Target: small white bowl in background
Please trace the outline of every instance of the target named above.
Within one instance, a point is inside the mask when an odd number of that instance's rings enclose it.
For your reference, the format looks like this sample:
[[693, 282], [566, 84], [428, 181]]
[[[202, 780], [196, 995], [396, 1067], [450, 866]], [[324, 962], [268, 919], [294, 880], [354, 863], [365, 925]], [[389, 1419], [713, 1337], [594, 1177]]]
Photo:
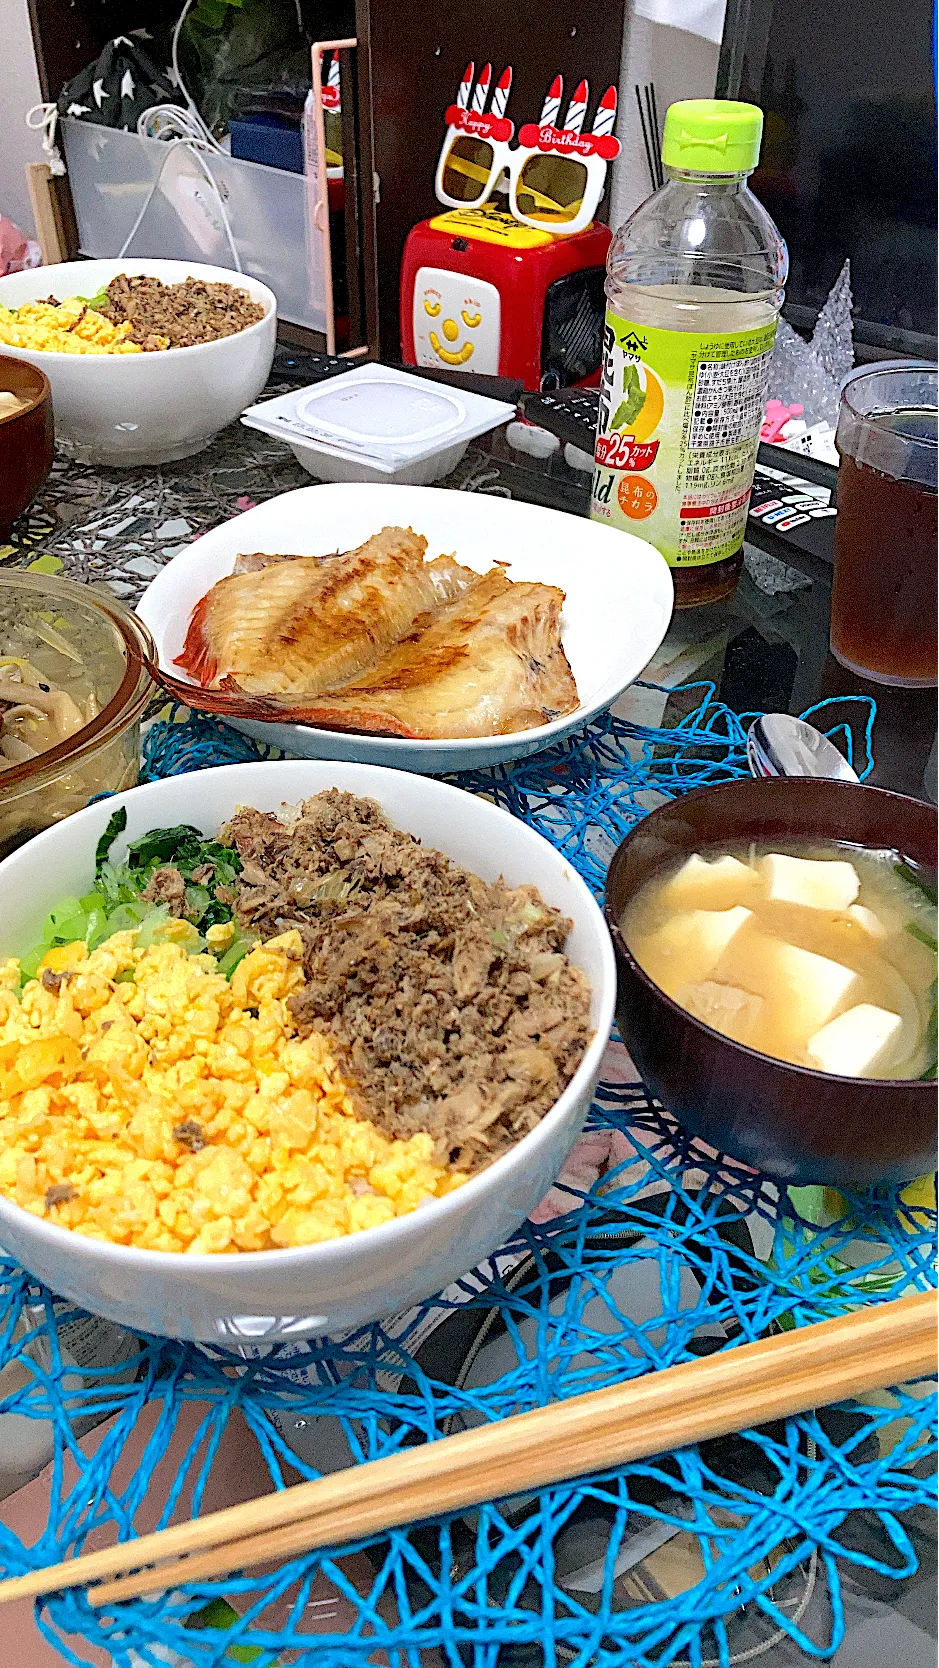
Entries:
[[401, 485], [427, 485], [444, 478], [461, 460], [471, 440], [505, 423], [514, 415], [514, 405], [389, 366], [371, 363], [357, 366], [340, 375], [257, 404], [243, 414], [242, 421], [288, 444], [301, 466], [318, 479], [332, 483], [366, 482]]
[[169, 284], [189, 278], [231, 284], [265, 307], [264, 317], [238, 334], [194, 346], [134, 354], [74, 354], [0, 345], [0, 353], [31, 362], [46, 373], [52, 388], [56, 438], [68, 456], [79, 462], [128, 467], [176, 461], [198, 452], [259, 395], [269, 377], [276, 341], [276, 298], [268, 288], [254, 278], [223, 268], [184, 261], [130, 258], [71, 262], [0, 277], [0, 305], [12, 308], [53, 295], [60, 301], [75, 295], [93, 296], [119, 274], [154, 276]]
[[470, 441], [464, 440], [420, 460], [403, 464], [392, 472], [382, 470], [362, 459], [342, 455], [316, 443], [305, 444], [295, 439], [287, 439], [287, 444], [301, 467], [318, 480], [330, 483], [393, 483], [397, 485], [429, 485], [442, 480], [454, 470], [465, 454]]
[[228, 1345], [339, 1332], [400, 1311], [447, 1286], [505, 1242], [555, 1181], [588, 1113], [613, 1019], [617, 980], [612, 945], [599, 906], [568, 861], [540, 835], [487, 801], [430, 779], [370, 766], [285, 760], [221, 767], [161, 781], [97, 802], [38, 836], [0, 863], [0, 958], [24, 952], [36, 942], [43, 919], [59, 900], [86, 892], [93, 876], [96, 844], [114, 810], [126, 806], [129, 823], [114, 855], [151, 828], [189, 822], [211, 835], [242, 805], [275, 812], [330, 787], [377, 799], [395, 824], [491, 882], [502, 876], [510, 886], [529, 883], [574, 922], [566, 952], [591, 980], [594, 1036], [577, 1071], [559, 1100], [517, 1145], [453, 1193], [391, 1223], [336, 1240], [296, 1249], [201, 1255], [140, 1250], [89, 1239], [32, 1214], [0, 1195], [0, 1242], [28, 1271], [74, 1303], [136, 1331]]

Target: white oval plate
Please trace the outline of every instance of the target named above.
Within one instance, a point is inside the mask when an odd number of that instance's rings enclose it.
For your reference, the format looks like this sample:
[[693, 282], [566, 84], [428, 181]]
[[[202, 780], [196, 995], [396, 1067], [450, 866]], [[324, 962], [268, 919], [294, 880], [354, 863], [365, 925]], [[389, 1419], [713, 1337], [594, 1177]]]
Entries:
[[409, 526], [428, 539], [428, 558], [451, 553], [462, 563], [484, 573], [497, 561], [507, 562], [509, 578], [556, 585], [566, 593], [561, 629], [582, 704], [573, 712], [535, 729], [497, 736], [446, 741], [410, 740], [230, 718], [225, 721], [255, 739], [302, 757], [380, 764], [425, 773], [448, 773], [516, 759], [542, 750], [611, 705], [648, 664], [665, 635], [672, 612], [674, 587], [665, 559], [645, 540], [570, 514], [486, 494], [397, 485], [338, 483], [303, 488], [278, 496], [210, 531], [171, 561], [151, 583], [137, 609], [156, 640], [160, 666], [181, 682], [189, 681], [173, 660], [181, 652], [193, 607], [217, 581], [231, 573], [237, 554], [255, 552], [319, 555], [354, 548], [386, 525]]

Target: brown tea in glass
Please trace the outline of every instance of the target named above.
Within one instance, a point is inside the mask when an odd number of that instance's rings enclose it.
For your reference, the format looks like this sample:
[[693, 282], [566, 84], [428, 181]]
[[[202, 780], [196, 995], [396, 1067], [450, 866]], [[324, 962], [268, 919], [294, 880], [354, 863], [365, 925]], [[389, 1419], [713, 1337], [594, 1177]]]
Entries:
[[937, 683], [937, 374], [933, 367], [880, 368], [851, 378], [843, 392], [836, 441], [840, 453], [835, 565], [831, 614], [831, 651], [841, 664], [868, 679], [895, 687], [926, 687]]

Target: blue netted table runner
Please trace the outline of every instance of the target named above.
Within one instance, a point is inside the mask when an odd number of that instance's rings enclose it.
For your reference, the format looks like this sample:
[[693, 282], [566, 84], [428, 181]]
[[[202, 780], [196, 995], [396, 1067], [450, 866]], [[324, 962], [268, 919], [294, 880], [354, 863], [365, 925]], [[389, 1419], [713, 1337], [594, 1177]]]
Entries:
[[[163, 1524], [180, 1505], [197, 1512], [221, 1444], [240, 1414], [275, 1485], [526, 1409], [934, 1283], [935, 1212], [885, 1189], [859, 1197], [786, 1189], [688, 1138], [632, 1078], [625, 1052], [615, 1045], [586, 1132], [603, 1159], [597, 1180], [563, 1183], [561, 1214], [529, 1224], [488, 1264], [409, 1316], [347, 1336], [232, 1355], [216, 1348], [145, 1338], [129, 1361], [81, 1374], [58, 1345], [76, 1315], [11, 1262], [1, 1261], [0, 1368], [17, 1353], [30, 1374], [0, 1408], [52, 1422], [55, 1446], [47, 1530], [32, 1548], [0, 1527], [3, 1574], [21, 1573], [132, 1530], [139, 1507], [160, 1488]], [[922, 1383], [543, 1491], [294, 1561], [99, 1613], [78, 1590], [42, 1603], [37, 1620], [65, 1662], [84, 1663], [82, 1639], [108, 1650], [117, 1664], [301, 1664], [324, 1668], [386, 1663], [398, 1668], [550, 1668], [554, 1663], [721, 1668], [771, 1655], [778, 1641], [794, 1643], [808, 1658], [829, 1658], [844, 1635], [838, 1571], [849, 1561], [896, 1578], [913, 1573], [915, 1556], [902, 1514], [930, 1500], [935, 1411], [930, 1385]], [[660, 798], [746, 775], [745, 722], [700, 685], [690, 698], [693, 709], [674, 729], [645, 728], [608, 715], [540, 756], [457, 779], [520, 816], [562, 849], [598, 894], [617, 842]], [[265, 755], [225, 725], [175, 710], [150, 726], [144, 750], [144, 780]], [[862, 699], [825, 703], [812, 714], [868, 774], [874, 706]], [[218, 1595], [240, 1613], [232, 1625], [187, 1626]], [[172, 1480], [154, 1472], [178, 1432], [186, 1432]], [[684, 1574], [667, 1576], [649, 1553], [680, 1547]], [[111, 1417], [92, 1453], [75, 1435], [105, 1411]], [[130, 1475], [119, 1464], [133, 1432], [142, 1448]], [[812, 1592], [825, 1583], [824, 1626], [813, 1620]], [[845, 1533], [866, 1512], [878, 1534]]]

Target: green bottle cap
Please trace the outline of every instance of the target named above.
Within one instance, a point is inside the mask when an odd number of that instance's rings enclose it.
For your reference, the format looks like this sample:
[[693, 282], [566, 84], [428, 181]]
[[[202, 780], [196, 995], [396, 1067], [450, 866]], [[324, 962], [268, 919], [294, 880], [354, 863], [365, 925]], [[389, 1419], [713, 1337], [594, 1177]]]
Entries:
[[752, 171], [758, 164], [763, 126], [763, 113], [757, 105], [735, 101], [698, 99], [681, 101], [671, 104], [666, 113], [662, 149], [662, 162], [669, 167], [701, 173], [730, 174]]

